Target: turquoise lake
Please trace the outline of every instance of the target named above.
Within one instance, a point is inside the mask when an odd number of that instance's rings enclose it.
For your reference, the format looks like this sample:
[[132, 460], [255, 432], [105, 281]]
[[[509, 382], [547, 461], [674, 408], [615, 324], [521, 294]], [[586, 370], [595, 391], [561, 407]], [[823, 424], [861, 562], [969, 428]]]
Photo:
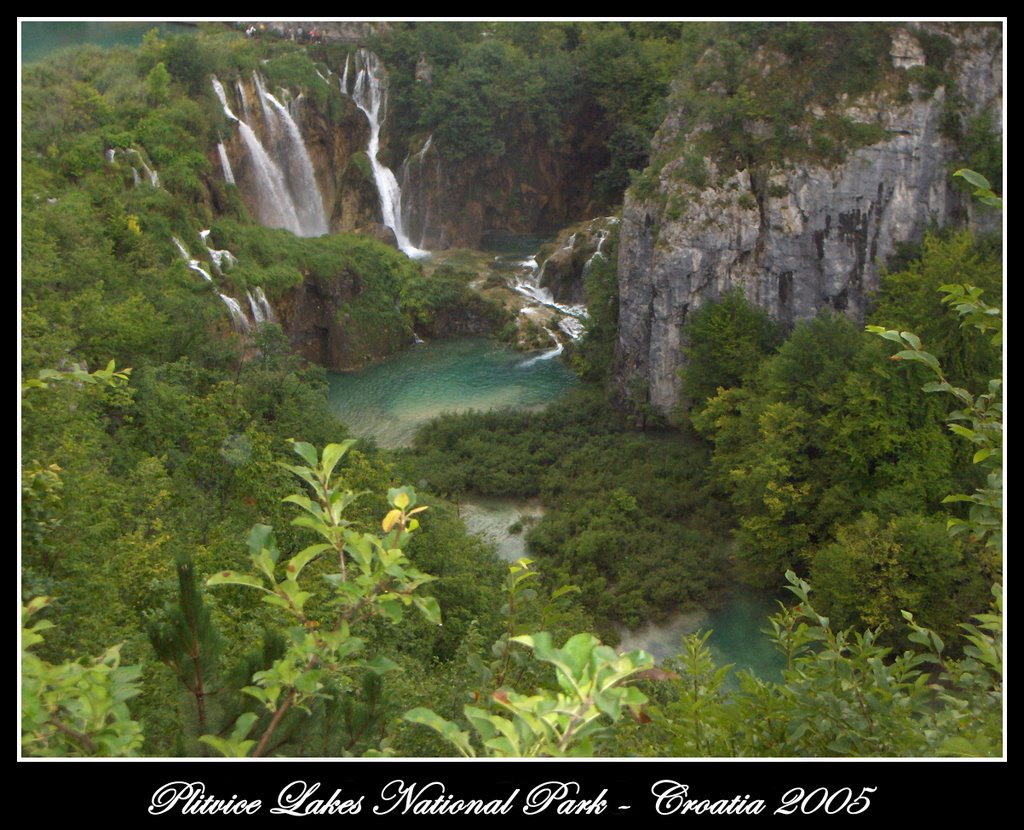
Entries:
[[385, 448], [407, 446], [420, 426], [445, 412], [457, 412], [539, 408], [563, 395], [577, 383], [575, 375], [557, 359], [537, 360], [538, 355], [514, 352], [486, 339], [469, 338], [420, 344], [358, 372], [329, 374], [329, 400], [334, 410], [355, 435], [372, 439]]
[[140, 46], [144, 34], [151, 29], [158, 28], [162, 34], [194, 32], [196, 27], [180, 23], [100, 21], [80, 22], [40, 21], [23, 21], [21, 25], [22, 37], [22, 62], [27, 63], [40, 60], [61, 49], [84, 44], [92, 44], [104, 47], [123, 46]]

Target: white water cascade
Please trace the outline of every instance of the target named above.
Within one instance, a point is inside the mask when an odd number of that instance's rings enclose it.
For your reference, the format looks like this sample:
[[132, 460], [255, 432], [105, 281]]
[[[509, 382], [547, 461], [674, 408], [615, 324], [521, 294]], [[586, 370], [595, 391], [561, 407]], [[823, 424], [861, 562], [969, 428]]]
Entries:
[[[393, 172], [377, 160], [381, 125], [387, 114], [387, 99], [386, 76], [378, 56], [362, 48], [357, 54], [357, 65], [361, 65], [356, 76], [351, 96], [356, 105], [367, 116], [371, 131], [367, 152], [379, 194], [383, 223], [393, 230], [400, 249], [410, 257], [417, 258], [428, 256], [429, 252], [415, 247], [410, 241], [404, 229], [401, 205], [401, 191]], [[342, 91], [348, 93], [347, 87], [348, 63], [341, 82]]]
[[270, 120], [276, 122], [273, 132], [284, 134], [276, 144], [277, 158], [283, 163], [301, 227], [303, 236], [319, 236], [328, 233], [328, 225], [319, 188], [316, 181], [314, 168], [299, 129], [288, 109], [259, 83], [257, 87], [261, 94], [261, 99], [271, 105], [271, 109], [264, 108]]
[[[246, 294], [252, 318], [251, 323], [240, 303], [234, 298], [218, 291], [218, 295], [227, 308], [235, 330], [241, 334], [248, 334], [253, 327], [268, 322], [277, 323], [276, 316], [262, 288], [257, 286], [251, 291], [247, 290]], [[230, 250], [210, 248], [209, 241], [210, 229], [200, 230], [199, 235], [209, 254], [215, 270], [219, 275], [223, 275], [224, 269], [236, 263], [237, 259]], [[183, 243], [177, 237], [171, 236], [172, 242], [190, 269], [200, 274], [210, 283], [214, 283], [212, 276], [202, 268], [198, 260], [193, 258]]]
[[212, 276], [206, 270], [201, 267], [199, 260], [192, 258], [190, 254], [183, 244], [176, 237], [172, 237], [172, 240], [190, 269], [199, 274], [207, 281], [212, 283]]
[[200, 230], [200, 236], [203, 241], [215, 269], [218, 273], [222, 274], [227, 267], [233, 266], [237, 262], [237, 258], [228, 250], [224, 249], [214, 249], [209, 246], [208, 239], [211, 230]]
[[[291, 176], [296, 168], [299, 181], [295, 190], [300, 194], [301, 209], [289, 186], [289, 179], [265, 148], [248, 123], [235, 115], [228, 104], [222, 84], [213, 76], [211, 81], [226, 116], [238, 126], [240, 135], [252, 162], [253, 174], [258, 195], [256, 212], [260, 222], [267, 226], [287, 229], [299, 236], [318, 236], [328, 232], [322, 202], [312, 171], [312, 164], [306, 151], [297, 127], [289, 114], [286, 120], [276, 114], [273, 103], [287, 115], [287, 111], [274, 99], [270, 107], [263, 107], [268, 125], [277, 125], [279, 121], [285, 120], [285, 140], [276, 143], [282, 147], [287, 161], [291, 160], [286, 169]], [[238, 83], [237, 90], [247, 117], [249, 110], [242, 85]], [[254, 75], [262, 100], [267, 94], [262, 91], [262, 82]], [[294, 161], [296, 142], [301, 149], [300, 159]]]
[[564, 347], [561, 341], [553, 331], [546, 327], [545, 330], [551, 338], [555, 345], [552, 349], [525, 361], [519, 364], [520, 368], [527, 368], [539, 362], [552, 359], [560, 355], [563, 351]]
[[152, 187], [157, 188], [160, 186], [157, 172], [149, 167], [139, 151], [134, 148], [129, 148], [126, 152], [132, 154], [138, 159], [140, 164], [149, 180]]
[[350, 59], [351, 55], [347, 53], [344, 71], [340, 83], [343, 94], [349, 95], [348, 82]]
[[241, 333], [248, 333], [250, 326], [249, 322], [239, 304], [235, 299], [220, 292], [220, 297], [227, 307], [233, 323], [237, 331]]
[[261, 287], [256, 287], [254, 296], [252, 292], [248, 291], [246, 293], [252, 317], [256, 324], [262, 324], [268, 322], [276, 322], [276, 317]]
[[217, 148], [224, 175], [225, 181], [230, 184], [235, 184], [235, 181], [229, 158], [223, 142], [218, 142]]

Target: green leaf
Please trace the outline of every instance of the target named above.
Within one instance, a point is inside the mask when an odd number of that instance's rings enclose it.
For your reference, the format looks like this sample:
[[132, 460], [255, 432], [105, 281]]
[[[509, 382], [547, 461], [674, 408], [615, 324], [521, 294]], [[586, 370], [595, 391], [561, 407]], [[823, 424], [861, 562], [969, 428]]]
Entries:
[[427, 726], [435, 730], [456, 747], [464, 756], [475, 757], [475, 753], [469, 740], [469, 734], [458, 729], [457, 725], [439, 716], [432, 711], [423, 707], [417, 707], [405, 713], [402, 717], [409, 722]]
[[304, 442], [292, 440], [293, 450], [305, 460], [310, 468], [315, 468], [317, 465], [317, 455], [316, 450], [311, 444]]
[[401, 667], [397, 663], [382, 655], [378, 655], [370, 660], [364, 661], [363, 665], [375, 674], [379, 676], [389, 672], [400, 671]]
[[429, 596], [424, 597], [412, 596], [412, 603], [417, 607], [427, 621], [433, 624], [438, 625], [442, 625], [441, 610], [436, 598]]
[[912, 346], [915, 351], [919, 351], [921, 348], [921, 342], [917, 335], [908, 331], [904, 331], [899, 333], [903, 339]]
[[986, 190], [991, 190], [991, 185], [987, 178], [973, 170], [965, 168], [962, 168], [953, 174], [954, 177], [960, 177], [964, 179], [972, 185], [978, 188]]
[[246, 542], [248, 549], [253, 556], [258, 556], [262, 549], [267, 548], [276, 550], [276, 546], [272, 540], [273, 528], [267, 525], [259, 524], [255, 524], [251, 529], [247, 537]]
[[340, 460], [351, 447], [355, 443], [355, 439], [349, 439], [339, 444], [328, 444], [324, 449], [322, 455], [322, 469], [324, 478], [329, 480], [337, 464]]
[[294, 556], [288, 563], [286, 567], [287, 578], [293, 580], [298, 580], [300, 574], [304, 567], [321, 553], [325, 551], [334, 549], [331, 545], [324, 543], [318, 543], [310, 546], [304, 549]]
[[271, 593], [264, 585], [262, 581], [257, 577], [245, 574], [239, 574], [233, 571], [222, 571], [211, 576], [207, 581], [208, 586], [227, 584], [241, 585], [256, 588], [265, 592]]

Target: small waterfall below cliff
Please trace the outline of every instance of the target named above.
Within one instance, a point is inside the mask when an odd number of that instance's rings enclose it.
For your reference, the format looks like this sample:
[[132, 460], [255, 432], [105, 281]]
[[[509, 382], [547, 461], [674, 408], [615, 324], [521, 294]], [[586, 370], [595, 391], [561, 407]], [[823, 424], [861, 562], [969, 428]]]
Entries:
[[234, 176], [225, 146], [222, 142], [218, 142], [217, 148], [219, 157], [224, 175], [225, 181], [230, 184], [235, 184]]
[[218, 295], [227, 307], [235, 329], [240, 333], [248, 333], [250, 326], [249, 322], [239, 303], [233, 298], [222, 293]]
[[[386, 76], [379, 58], [371, 52], [362, 48], [357, 54], [358, 70], [351, 93], [353, 100], [369, 121], [371, 132], [367, 153], [379, 194], [383, 223], [393, 230], [400, 249], [410, 257], [417, 258], [428, 256], [429, 252], [415, 247], [409, 239], [404, 227], [401, 202], [401, 191], [394, 173], [377, 159], [380, 141], [380, 130], [387, 113], [387, 99]], [[342, 91], [348, 94], [348, 61], [341, 82]]]
[[202, 268], [198, 259], [193, 258], [185, 246], [176, 237], [172, 237], [172, 241], [187, 264], [189, 269], [201, 275], [207, 281], [213, 283], [212, 275], [203, 268]]
[[534, 357], [528, 359], [520, 364], [520, 368], [527, 368], [536, 364], [542, 361], [550, 360], [562, 354], [564, 346], [556, 334], [549, 328], [545, 327], [545, 330], [551, 338], [555, 345], [552, 349]]
[[160, 188], [158, 172], [147, 164], [146, 160], [138, 149], [131, 147], [126, 150], [115, 148], [108, 148], [105, 152], [107, 163], [114, 164], [118, 155], [134, 157], [137, 161], [138, 165], [129, 161], [133, 179], [133, 186], [138, 187], [142, 181], [139, 171], [139, 166], [143, 170], [150, 185], [155, 188]]
[[[275, 97], [264, 90], [262, 80], [254, 72], [254, 82], [264, 115], [268, 138], [273, 154], [267, 150], [248, 122], [250, 110], [243, 85], [238, 81], [236, 89], [247, 120], [237, 117], [229, 106], [223, 86], [215, 76], [211, 76], [211, 83], [228, 119], [236, 124], [251, 163], [253, 185], [256, 191], [256, 215], [261, 224], [289, 230], [299, 236], [319, 236], [328, 232], [328, 226], [311, 161], [297, 125], [289, 112]], [[226, 179], [231, 168], [226, 153], [222, 157]]]
[[[276, 323], [277, 319], [273, 309], [262, 288], [258, 286], [251, 290], [245, 290], [251, 315], [251, 321], [242, 306], [235, 298], [213, 287], [227, 308], [234, 328], [239, 334], [249, 334], [252, 329], [264, 323]], [[199, 236], [202, 241], [217, 274], [223, 277], [224, 271], [238, 261], [230, 250], [212, 248], [208, 241], [210, 230], [206, 229], [199, 232]], [[176, 237], [172, 235], [171, 240], [190, 270], [200, 274], [212, 287], [215, 281], [210, 273], [203, 268], [198, 259], [193, 258], [186, 246]]]
[[245, 291], [253, 320], [256, 324], [260, 324], [268, 322], [276, 322], [276, 316], [265, 295], [262, 288], [256, 287], [254, 296], [253, 292]]

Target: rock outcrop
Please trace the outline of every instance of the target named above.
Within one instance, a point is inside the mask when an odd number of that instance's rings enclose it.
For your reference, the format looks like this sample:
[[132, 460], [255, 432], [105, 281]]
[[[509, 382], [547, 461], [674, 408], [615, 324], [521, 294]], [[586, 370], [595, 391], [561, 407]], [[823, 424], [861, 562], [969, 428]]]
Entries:
[[498, 157], [470, 162], [448, 163], [436, 143], [424, 141], [419, 151], [407, 157], [396, 172], [402, 191], [404, 222], [411, 241], [419, 247], [431, 250], [463, 247], [477, 248], [486, 232], [500, 232], [546, 236], [592, 213], [591, 206], [593, 176], [607, 163], [606, 137], [591, 129], [595, 114], [583, 112], [569, 125], [563, 142], [556, 148], [543, 139], [509, 135], [506, 150]]
[[[692, 311], [733, 287], [781, 321], [791, 323], [831, 307], [862, 321], [872, 292], [879, 287], [880, 265], [899, 243], [920, 240], [928, 227], [972, 219], [976, 208], [951, 184], [951, 165], [958, 157], [956, 144], [942, 132], [947, 90], [941, 84], [930, 94], [911, 84], [909, 94], [888, 88], [840, 104], [847, 120], [881, 126], [883, 139], [849, 153], [843, 163], [831, 166], [803, 162], [749, 170], [705, 160], [707, 175], [703, 188], [688, 183], [681, 169], [690, 136], [698, 133], [679, 111], [670, 112], [655, 139], [653, 156], [666, 148], [685, 148], [660, 169], [656, 192], [643, 198], [627, 194], [619, 244], [619, 327], [612, 381], [623, 395], [628, 388], [648, 388], [649, 404], [667, 415], [680, 401], [679, 369], [682, 361], [682, 326]], [[961, 100], [976, 113], [988, 110], [998, 131], [1002, 124], [1002, 46], [992, 44], [992, 32], [969, 27], [948, 32], [957, 49], [947, 65]], [[894, 34], [890, 59], [897, 71], [920, 64], [924, 57], [913, 27], [900, 27]]]
[[568, 228], [561, 232], [553, 244], [542, 248], [538, 257], [541, 262], [538, 280], [541, 287], [549, 290], [554, 300], [560, 304], [575, 306], [585, 304], [585, 279], [595, 260], [606, 256], [604, 249], [612, 231], [619, 221], [616, 217], [602, 217]]

